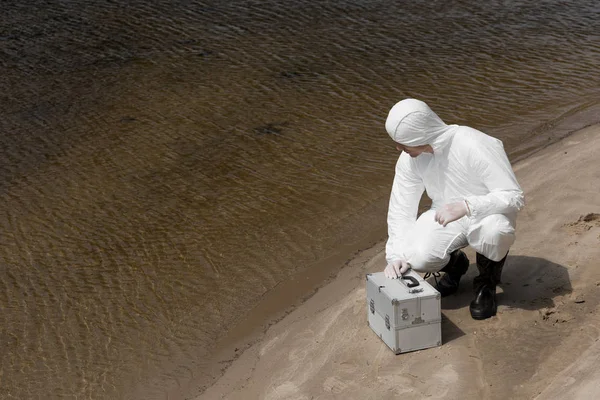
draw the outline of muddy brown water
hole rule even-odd
[[[0,5],[0,317],[0,399],[183,399],[197,393],[216,376],[209,362],[224,335],[240,325],[261,300],[299,273],[327,275],[336,271],[313,271],[340,248],[348,255],[385,231],[385,207],[397,154],[383,127],[388,109],[405,96],[424,99],[449,123],[468,124],[501,138],[514,161],[578,128],[600,120],[600,47],[598,2],[448,1],[385,2],[381,1],[191,1],[151,2],[47,1],[3,1]]]

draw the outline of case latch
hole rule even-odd
[[[401,316],[402,320],[408,320],[409,316],[408,310],[407,308],[403,308],[402,310],[402,314]]]

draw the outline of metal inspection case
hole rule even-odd
[[[368,323],[372,330],[397,354],[441,345],[441,322],[440,293],[418,274],[410,269],[401,279],[392,279],[386,278],[383,272],[367,274],[367,303]]]

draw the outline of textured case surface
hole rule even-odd
[[[367,305],[368,323],[372,330],[397,354],[441,345],[441,322],[440,293],[414,271],[410,271],[401,279],[387,279],[383,272],[367,274]]]

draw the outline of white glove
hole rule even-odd
[[[435,216],[435,221],[444,226],[444,227],[448,224],[461,218],[467,214],[469,210],[465,201],[456,202],[444,205],[441,209],[437,210]]]
[[[403,260],[394,260],[385,267],[384,272],[386,277],[391,279],[395,279],[401,276],[409,270],[410,268],[409,264]]]

